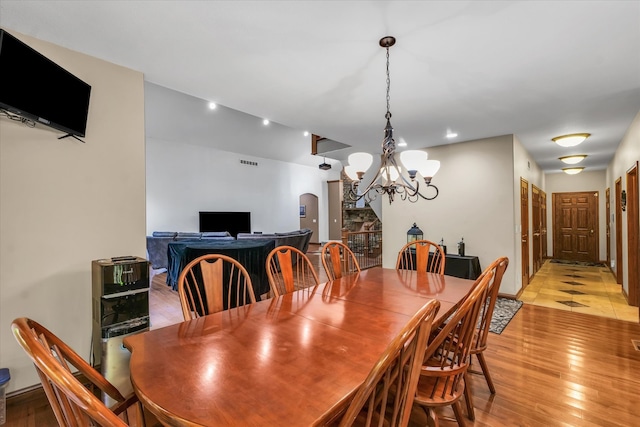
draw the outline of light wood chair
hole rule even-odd
[[[96,425],[111,427],[127,426],[129,422],[128,409],[135,411],[135,426],[144,426],[144,416],[142,406],[134,392],[125,397],[106,379],[52,332],[33,320],[24,317],[15,319],[11,326],[13,335],[34,363],[46,395],[59,425],[73,427],[86,427]],[[71,371],[72,367],[78,370],[93,387],[105,393],[117,402],[110,409],[94,394],[95,390],[87,388]]]
[[[404,269],[436,273],[444,275],[446,257],[443,250],[438,244],[428,240],[417,240],[406,244],[399,252],[396,264],[396,269]]]
[[[422,407],[433,425],[438,426],[439,420],[433,408],[451,405],[459,426],[464,426],[465,422],[461,412],[460,401],[464,393],[465,385],[465,374],[469,365],[472,340],[474,336],[480,308],[488,296],[488,288],[494,273],[488,270],[476,283],[468,295],[446,322],[439,328],[430,341],[425,354],[426,361],[422,366],[414,403]]]
[[[411,412],[415,391],[426,349],[432,323],[440,307],[440,302],[436,300],[429,300],[410,320],[389,345],[374,366],[365,380],[356,393],[341,420],[339,426],[344,427],[355,425],[362,426],[383,425],[391,427],[400,426],[407,426]]]
[[[321,257],[323,266],[329,280],[334,280],[342,277],[343,275],[361,271],[359,264],[354,254],[349,247],[341,242],[335,241],[329,241],[321,248]]]
[[[177,285],[184,318],[187,320],[228,309],[232,307],[237,307],[256,302],[255,296],[250,276],[246,269],[236,260],[228,256],[220,254],[206,254],[195,259],[185,266],[179,276]]]
[[[267,273],[272,296],[277,296],[292,292],[299,289],[307,288],[319,285],[319,278],[309,258],[300,250],[291,246],[280,246],[273,249],[267,257],[266,262]]]
[[[488,286],[488,297],[481,306],[477,326],[472,342],[470,350],[470,355],[476,355],[481,368],[482,372],[476,372],[468,369],[465,375],[465,383],[469,383],[467,380],[469,373],[476,373],[483,374],[492,395],[496,393],[483,353],[487,346],[487,339],[492,317],[503,276],[508,266],[509,261],[507,257],[500,257],[487,267],[482,274],[483,275],[490,271],[494,273],[493,279]],[[465,399],[468,415],[471,420],[475,419],[472,395],[469,387],[465,387]]]

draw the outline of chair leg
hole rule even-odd
[[[466,425],[464,418],[462,415],[462,411],[460,405],[460,401],[458,400],[452,404],[453,411],[459,427],[465,427]]]
[[[490,375],[489,371],[488,366],[482,352],[476,354],[481,367],[483,374],[485,378],[491,394],[495,394],[496,392],[495,388]]]
[[[466,404],[467,410],[467,415],[470,420],[475,421],[475,414],[472,395],[469,385],[468,376],[469,376],[468,372],[465,372],[464,377],[464,396]]]
[[[439,427],[439,421],[438,417],[433,408],[424,408],[424,409],[427,414],[427,426],[430,427]]]

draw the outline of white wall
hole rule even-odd
[[[606,171],[589,171],[585,170],[577,175],[568,175],[564,173],[552,173],[546,174],[547,206],[547,218],[548,230],[547,234],[548,254],[551,258],[554,252],[553,243],[553,193],[572,192],[588,192],[592,191],[597,194],[598,200],[598,228],[599,226],[598,243],[599,248],[598,255],[600,261],[606,261]]]
[[[482,269],[500,256],[508,256],[510,265],[503,279],[500,292],[516,295],[517,290],[515,269],[513,263],[515,255],[514,246],[514,229],[513,162],[512,135],[507,135],[493,138],[428,148],[429,159],[441,160],[441,168],[432,181],[440,190],[439,196],[431,201],[421,200],[414,204],[397,200],[390,206],[386,198],[382,201],[383,219],[383,267],[394,268],[397,254],[406,240],[406,233],[415,221],[423,231],[425,239],[437,242],[443,237],[449,253],[457,253],[457,241],[464,237],[467,255],[478,255]]]
[[[198,211],[250,211],[252,230],[266,233],[291,231],[299,228],[299,195],[306,193],[318,195],[320,240],[328,240],[328,219],[327,172],[316,168],[222,151],[211,147],[147,138],[147,234],[157,231],[198,231]],[[241,164],[240,159],[258,162],[258,167]],[[339,171],[334,171],[330,176],[337,175]]]
[[[611,189],[611,200],[610,200],[612,212],[615,212],[615,181],[621,177],[622,189],[626,191],[626,172],[638,161],[640,161],[640,111],[634,119],[622,140],[617,150],[613,159],[607,168],[606,177],[606,186]],[[623,272],[623,287],[628,296],[629,288],[627,256],[628,252],[627,223],[627,215],[623,211],[622,218],[622,254],[616,254],[615,229],[615,224],[611,222],[611,258],[617,262],[622,258]]]
[[[91,280],[91,260],[123,255],[145,256],[145,198],[144,105],[143,74],[45,42],[21,35],[8,29],[11,33],[91,85],[92,89],[85,145],[71,138],[56,140],[63,134],[40,125],[33,129],[1,117],[0,125],[0,366],[12,370],[8,392],[40,383],[33,364],[11,335],[10,324],[14,318],[26,316],[44,324],[88,360],[92,325]]]

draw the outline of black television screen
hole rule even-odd
[[[238,233],[251,233],[251,225],[250,212],[213,212],[199,211],[199,231],[201,232],[228,231],[232,236],[236,237]]]
[[[4,30],[0,30],[0,107],[12,113],[70,134],[85,137],[91,86],[78,78]]]

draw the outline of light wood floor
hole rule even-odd
[[[523,426],[539,427],[555,426],[626,427],[640,425],[640,351],[635,350],[631,340],[640,340],[640,323],[525,303],[501,335],[490,334],[486,357],[497,391],[496,395],[491,395],[482,376],[472,375],[468,385],[473,391],[476,421],[466,424],[478,427]],[[6,427],[56,426],[53,415],[44,398],[32,400],[16,397],[8,401]],[[177,294],[164,284],[165,274],[153,277],[150,301],[153,329],[182,320]],[[557,274],[556,281],[566,281],[566,275],[553,267],[545,271],[547,281]],[[440,411],[441,416],[452,416],[452,410],[446,408]],[[453,421],[441,420],[443,427],[458,425]]]
[[[601,316],[635,322],[639,321],[638,307],[629,306],[623,293],[621,285],[617,284],[614,276],[607,267],[584,266],[557,263],[547,260],[521,295],[520,298],[523,302],[557,309]]]

